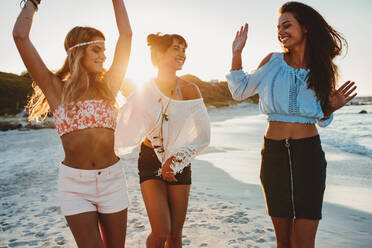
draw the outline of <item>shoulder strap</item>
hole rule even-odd
[[[179,81],[177,81],[177,86],[179,94],[181,100],[183,100],[183,98],[180,86]]]

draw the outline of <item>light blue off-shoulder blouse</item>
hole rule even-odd
[[[307,88],[307,77],[310,70],[300,69],[295,69],[289,66],[283,59],[284,53],[273,53],[269,61],[255,72],[249,74],[239,70],[234,70],[226,75],[228,86],[233,98],[238,101],[243,100],[253,95],[258,93],[260,98],[259,107],[262,112],[267,115],[269,121],[274,121],[300,123],[318,123],[319,126],[324,127],[330,124],[333,118],[333,114],[327,119],[321,120],[324,116],[320,103],[313,90]]]

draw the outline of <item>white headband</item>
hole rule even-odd
[[[97,43],[103,43],[106,41],[104,40],[95,40],[87,42],[79,43],[73,46],[68,49],[70,51],[74,48],[78,47],[92,44]]]

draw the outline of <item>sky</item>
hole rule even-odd
[[[249,25],[248,39],[243,54],[243,69],[248,72],[255,69],[263,58],[270,52],[280,52],[281,48],[277,40],[278,8],[287,1],[275,0],[162,0],[125,0],[133,32],[131,57],[126,77],[137,83],[141,83],[156,75],[156,71],[151,64],[149,49],[146,42],[147,35],[151,33],[176,33],[182,35],[188,43],[186,63],[179,75],[192,74],[205,81],[216,80],[225,80],[225,76],[229,71],[231,64],[231,45],[236,32],[246,21]],[[42,0],[39,10],[35,15],[30,37],[45,63],[51,71],[61,68],[66,55],[63,45],[64,39],[69,30],[75,26],[92,26],[102,31],[106,37],[106,52],[107,60],[104,67],[108,68],[111,64],[118,34],[112,5],[112,1],[94,0]],[[336,59],[336,63],[339,67],[340,75],[339,85],[348,80],[356,81],[358,87],[358,96],[372,96],[372,80],[368,73],[371,64],[372,54],[370,46],[372,39],[372,0],[309,0],[303,2],[311,6],[320,12],[330,25],[343,34],[348,41],[349,47],[347,54]],[[9,72],[18,74],[26,70],[15,46],[12,37],[12,29],[20,10],[19,4],[20,0],[1,0],[0,21],[1,36],[0,41],[0,71]]]

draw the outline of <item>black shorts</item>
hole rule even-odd
[[[175,176],[178,182],[169,182],[162,179],[161,175],[158,176],[158,171],[161,167],[161,163],[158,159],[153,149],[147,146],[142,143],[141,148],[139,155],[138,162],[138,171],[140,182],[141,183],[147,180],[152,179],[162,180],[164,182],[169,185],[191,185],[191,166],[190,164],[183,169],[182,173],[177,173]]]
[[[280,141],[264,138],[264,144],[261,152],[262,156],[260,177],[265,196],[268,214],[273,217],[292,218],[299,218],[317,220],[322,219],[322,206],[325,187],[326,175],[326,162],[324,153],[321,146],[319,135],[313,137],[298,139],[280,140]]]

